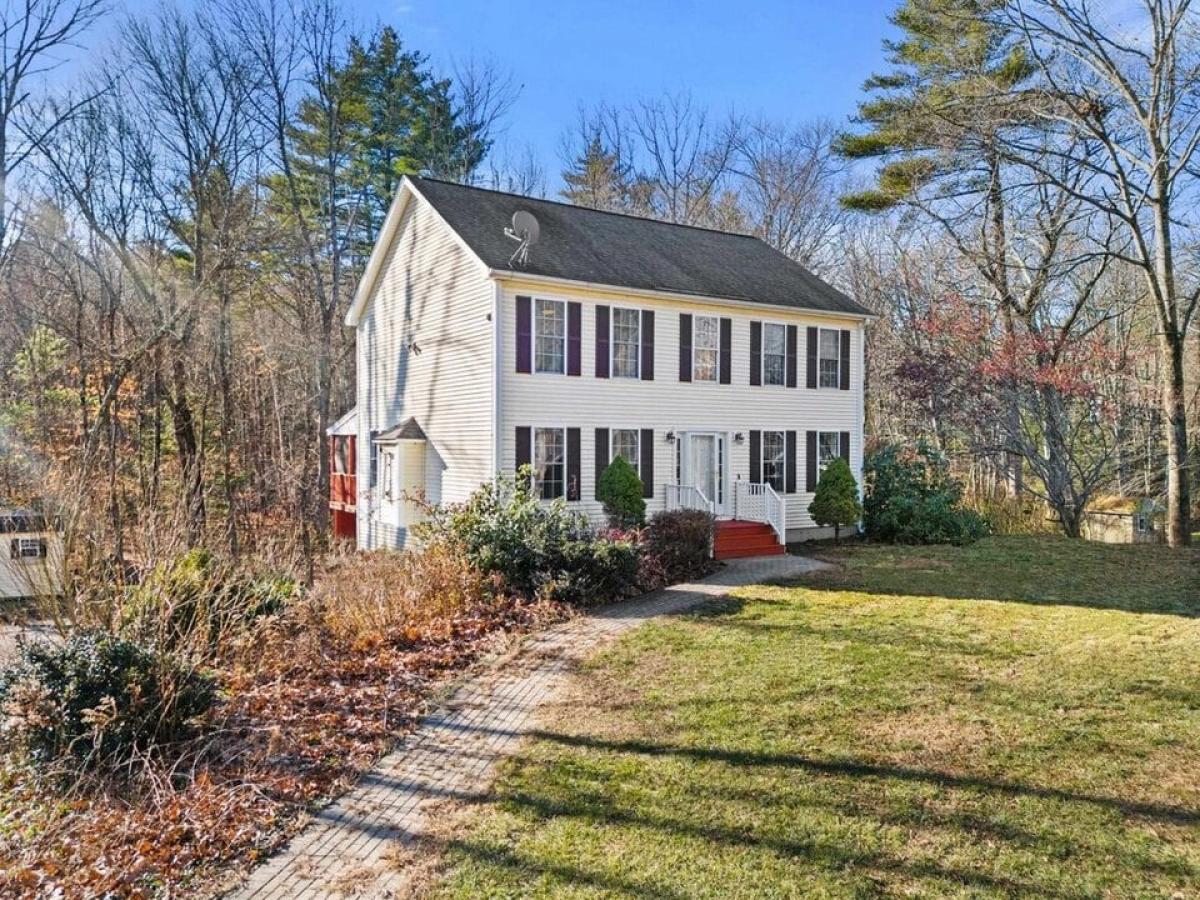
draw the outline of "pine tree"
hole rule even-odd
[[[562,177],[567,187],[561,191],[561,196],[575,205],[611,211],[621,211],[628,208],[631,188],[629,169],[623,164],[617,151],[606,146],[600,134],[597,130],[590,137],[586,147],[574,160],[571,167],[563,171]]]
[[[870,76],[863,88],[872,97],[859,105],[858,120],[866,126],[865,132],[841,134],[834,147],[841,155],[854,159],[876,158],[882,161],[874,186],[842,198],[847,207],[868,211],[885,210],[912,199],[922,187],[943,181],[943,194],[1000,190],[1001,160],[997,144],[997,130],[1027,123],[1032,117],[1018,88],[1034,71],[1019,40],[992,19],[1005,0],[906,0],[890,20],[904,35],[884,45],[895,68],[889,73]]]
[[[808,508],[810,514],[816,524],[823,526],[833,526],[835,530],[835,543],[840,537],[840,528],[858,523],[863,513],[858,494],[858,487],[848,463],[843,458],[837,458],[828,464],[821,475],[813,499]]]

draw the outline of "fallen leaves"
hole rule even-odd
[[[118,782],[69,785],[10,763],[0,762],[0,895],[36,897],[144,897],[212,892],[224,871],[258,862],[291,836],[305,808],[343,791],[423,715],[434,685],[474,662],[500,635],[527,630],[566,614],[561,606],[502,598],[481,603],[458,614],[396,629],[371,641],[340,642],[299,611],[264,623],[220,674],[224,698],[206,718],[202,736],[166,750],[135,777]]]

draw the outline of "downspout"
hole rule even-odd
[[[501,304],[503,289],[499,280],[493,280],[494,288],[492,310],[490,315],[493,331],[491,432],[492,436],[493,470],[492,474],[494,479],[501,471],[501,455],[502,441],[500,431],[500,418],[502,358],[501,347],[502,330],[501,325]]]
[[[865,404],[867,388],[867,360],[866,356],[867,340],[867,330],[870,324],[870,320],[864,320],[858,330],[858,366],[859,372],[858,383],[857,426],[860,455],[857,477],[859,500],[861,505],[865,498],[865,486],[863,482],[863,475],[866,452],[865,447]],[[859,521],[857,530],[860,534],[864,533],[863,523]]]

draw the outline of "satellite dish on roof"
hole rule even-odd
[[[506,228],[504,232],[506,236],[519,242],[519,246],[510,258],[510,265],[516,264],[524,265],[527,261],[529,247],[537,243],[540,235],[540,226],[534,215],[524,210],[518,210],[513,214],[511,227]]]

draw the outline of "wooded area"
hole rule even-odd
[[[335,0],[208,0],[126,18],[105,63],[64,68],[107,9],[97,0],[29,0],[3,12],[0,68],[0,501],[50,504],[64,512],[78,560],[115,568],[203,543],[240,555],[279,539],[313,557],[327,537],[328,464],[323,429],[352,402],[353,338],[340,324],[400,176],[413,172],[524,193],[555,194],[534,153],[500,154],[496,141],[519,89],[508,74],[478,64],[445,74],[393,29],[354,30]],[[1068,534],[1077,535],[1085,506],[1104,493],[1164,497],[1171,544],[1189,542],[1200,398],[1195,214],[1200,138],[1200,18],[1187,2],[1148,2],[1139,33],[1107,32],[1080,0],[908,0],[895,16],[903,37],[888,47],[894,70],[871,77],[855,124],[777,122],[711,109],[691,95],[655,96],[625,108],[583,98],[576,122],[564,124],[561,198],[578,204],[757,234],[878,312],[869,337],[868,439],[928,442],[950,455],[977,504],[1003,523],[1053,510]]]

